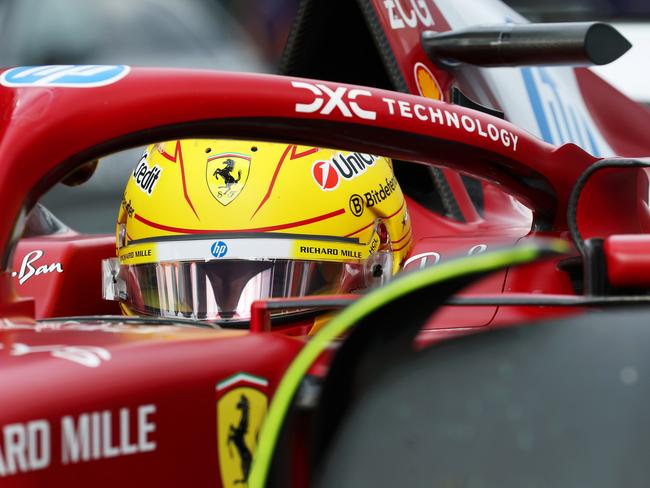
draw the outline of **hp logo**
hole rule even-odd
[[[227,244],[222,241],[218,241],[214,243],[213,243],[211,247],[211,253],[214,257],[219,258],[223,257],[227,254],[228,248]]]
[[[121,79],[129,73],[131,67],[124,65],[52,65],[50,66],[34,66],[18,67],[7,70],[0,76],[0,83],[5,86],[15,87],[30,86],[51,86],[81,88],[104,86],[115,82]]]

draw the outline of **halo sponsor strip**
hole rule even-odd
[[[519,136],[506,129],[497,127],[495,124],[483,122],[478,118],[444,109],[416,103],[414,104],[404,100],[398,100],[383,96],[382,100],[387,106],[390,115],[396,115],[406,118],[415,118],[422,121],[454,128],[470,133],[475,133],[481,137],[488,138],[495,142],[499,142],[506,148],[512,147],[512,151],[516,151]]]
[[[294,109],[296,113],[319,113],[323,115],[330,115],[336,111],[345,117],[376,121],[378,112],[367,107],[376,107],[378,101],[382,102],[386,110],[385,115],[410,119],[415,119],[437,125],[453,128],[491,140],[515,151],[517,147],[519,136],[507,129],[469,114],[463,114],[445,108],[388,97],[379,98],[369,90],[353,89],[343,86],[337,86],[334,90],[327,85],[321,83],[313,84],[302,81],[292,81],[292,86],[304,94],[308,93],[312,98],[311,103],[296,103]],[[320,183],[316,175],[316,180]]]

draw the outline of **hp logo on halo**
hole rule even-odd
[[[11,87],[44,86],[51,86],[81,88],[104,86],[115,82],[126,76],[130,72],[130,67],[125,65],[52,65],[48,66],[30,66],[18,67],[7,70],[0,77],[0,84]]]
[[[214,257],[219,258],[220,258],[226,255],[228,250],[228,246],[222,241],[218,241],[214,243],[213,243],[211,247],[211,252]]]

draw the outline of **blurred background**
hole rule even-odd
[[[0,66],[63,64],[125,64],[135,66],[162,66],[274,73],[300,0],[0,0]],[[650,0],[505,0],[509,5],[532,21],[543,22],[597,20],[612,22],[634,45],[631,51],[614,63],[594,70],[633,99],[650,105]],[[129,175],[143,152],[142,148],[120,153],[103,159],[91,180],[80,187],[57,186],[44,197],[43,203],[66,224],[82,232],[93,233],[113,233],[121,195]]]
[[[298,0],[15,0],[0,0],[0,64],[4,66],[66,64],[124,64],[134,66],[174,67],[274,73],[292,20],[297,9]],[[97,170],[89,182],[77,187],[57,186],[44,197],[42,202],[65,223],[76,230],[88,233],[114,233],[119,203],[128,177],[145,149],[140,148],[119,153],[101,160]]]

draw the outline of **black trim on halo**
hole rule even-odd
[[[574,244],[582,256],[585,257],[585,248],[584,241],[578,228],[577,215],[577,211],[580,198],[582,191],[593,174],[602,169],[611,168],[642,168],[650,166],[650,160],[627,158],[614,159],[612,158],[599,160],[584,170],[573,187],[567,205],[567,221],[570,234]]]

